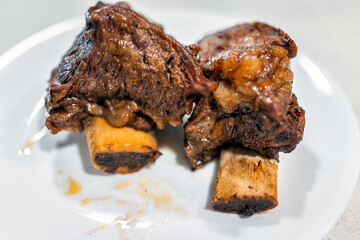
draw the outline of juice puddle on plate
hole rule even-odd
[[[67,178],[69,184],[68,189],[66,193],[68,195],[73,195],[77,194],[81,191],[82,187],[80,184],[71,177],[69,175],[68,180]]]

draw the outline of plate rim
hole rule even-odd
[[[27,37],[10,48],[1,55],[0,56],[0,72],[16,59],[37,45],[59,35],[83,26],[84,22],[84,16],[76,16],[51,25]],[[334,87],[342,100],[349,106],[349,117],[347,121],[351,122],[354,127],[354,146],[360,146],[360,131],[359,126],[353,105],[349,98],[330,70],[326,69],[321,62],[305,50],[298,51],[298,57],[302,56],[306,58],[314,64],[317,68],[326,78],[332,87]],[[328,226],[321,231],[319,231],[319,236],[322,238],[326,236],[340,219],[344,213],[349,204],[357,185],[357,183],[360,178],[360,161],[353,160],[355,161],[357,171],[354,171],[355,177],[352,178],[351,185],[345,198],[346,203],[339,208],[339,213],[334,216],[333,220],[329,222]],[[360,149],[358,148],[351,151],[356,155],[354,156],[360,156]],[[358,159],[359,157],[354,157],[354,159]]]

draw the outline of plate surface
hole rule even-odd
[[[212,211],[210,206],[218,164],[214,162],[195,172],[191,172],[184,159],[183,145],[183,132],[181,128],[167,128],[156,133],[163,155],[151,166],[131,175],[110,175],[101,173],[94,169],[91,164],[84,134],[60,133],[54,136],[47,133],[39,142],[34,144],[30,155],[19,155],[19,151],[44,124],[43,94],[52,68],[56,66],[84,24],[83,17],[63,22],[34,35],[16,46],[0,58],[0,157],[2,164],[0,171],[0,213],[0,239],[132,239],[240,239],[319,239],[333,226],[345,208],[354,188],[360,165],[358,160],[359,132],[352,108],[338,84],[315,64],[313,60],[300,52],[292,62],[295,79],[294,91],[298,97],[300,105],[306,110],[306,126],[304,139],[293,153],[280,155],[279,176],[279,206],[274,210],[247,218]],[[194,42],[206,34],[244,21],[240,19],[205,12],[187,11],[185,19],[182,10],[159,11],[155,9],[145,13],[158,23],[164,23],[166,31],[185,44]]]

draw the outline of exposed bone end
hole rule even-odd
[[[250,216],[255,213],[265,211],[273,208],[278,205],[277,196],[277,186],[278,160],[271,158],[267,158],[254,151],[243,148],[230,148],[221,150],[220,166],[218,171],[214,194],[212,202],[215,210],[223,212],[236,213]]]
[[[138,171],[143,167],[155,161],[160,155],[156,139],[149,133],[126,127],[117,128],[110,126],[103,118],[97,117],[89,117],[84,123],[86,135],[90,153],[91,160],[94,167],[101,171],[111,173],[130,173]]]

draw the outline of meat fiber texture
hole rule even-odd
[[[114,127],[129,126],[146,131],[154,128],[163,129],[167,123],[173,126],[181,125],[183,116],[191,113],[194,97],[199,94],[204,94],[215,89],[217,85],[205,78],[197,61],[180,43],[164,33],[162,27],[148,21],[143,17],[131,10],[127,4],[122,2],[112,5],[107,5],[100,2],[95,6],[90,8],[86,14],[86,25],[84,29],[78,36],[70,49],[62,59],[60,64],[52,73],[46,97],[46,106],[48,110],[46,125],[54,134],[62,130],[71,130],[79,133],[83,128],[83,120],[91,115],[104,117]]]
[[[222,146],[229,144],[238,144],[257,151],[268,157],[278,157],[279,152],[292,152],[302,139],[305,123],[305,112],[298,104],[297,99],[292,92],[293,74],[289,67],[289,59],[296,56],[297,46],[289,36],[281,30],[262,23],[250,23],[235,26],[225,30],[205,37],[196,44],[190,48],[200,63],[206,76],[213,81],[218,83],[218,88],[213,92],[201,98],[197,104],[191,117],[185,127],[185,152],[194,170],[214,158],[219,152]]]

